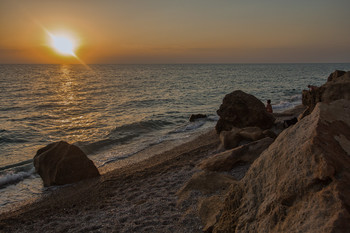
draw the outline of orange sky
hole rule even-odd
[[[350,1],[346,0],[264,0],[185,0],[172,1],[166,0],[129,0],[121,1],[103,0],[99,1],[89,0],[64,0],[60,1],[18,0],[8,1],[0,0],[0,63],[80,63],[76,58],[58,55],[49,45],[48,36],[45,30],[52,32],[62,31],[75,37],[80,45],[76,52],[77,56],[85,63],[214,63],[307,62],[350,62],[350,23],[348,13]]]

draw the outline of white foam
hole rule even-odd
[[[22,171],[17,173],[9,172],[11,173],[6,173],[0,177],[0,188],[7,185],[17,183],[33,175],[35,171],[35,170],[34,166],[31,170],[27,171]]]

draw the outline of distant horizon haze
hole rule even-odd
[[[171,1],[167,0],[131,1],[111,1],[107,0],[97,1],[88,0],[62,1],[16,0],[12,1],[0,0],[0,64],[187,64],[250,63],[350,63],[350,35],[348,15],[350,0],[311,0],[307,1],[267,0],[232,1],[188,0]],[[50,36],[63,34],[73,38],[76,43],[73,51],[64,55],[57,53],[50,42]]]

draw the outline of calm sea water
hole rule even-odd
[[[216,111],[225,95],[238,89],[254,95],[265,103],[270,98],[275,112],[285,110],[301,103],[301,92],[308,84],[321,85],[335,69],[350,70],[350,64],[210,64],[197,65],[91,65],[87,67],[80,65],[0,65],[0,212],[6,211],[24,200],[42,195],[47,190],[42,187],[41,180],[34,171],[32,159],[38,149],[52,142],[63,140],[76,144],[82,148],[101,170],[113,161],[125,159],[146,148],[167,141],[174,141],[214,126],[217,119]],[[191,123],[187,120],[192,113],[201,113],[209,115],[208,119]]]

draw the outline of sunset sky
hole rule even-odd
[[[307,62],[350,62],[350,18],[349,14],[350,0],[178,0],[63,0],[59,1],[21,0],[0,0],[0,63],[81,63],[149,63],[254,63]],[[51,47],[49,32],[67,35],[75,39],[77,47],[75,51],[76,57],[61,55]]]

